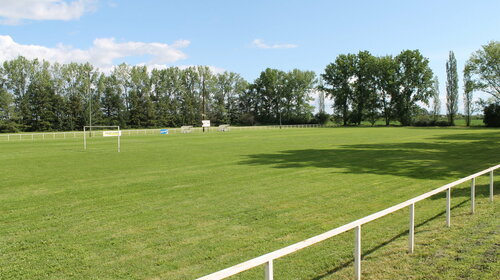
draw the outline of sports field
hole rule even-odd
[[[241,131],[122,137],[121,153],[116,152],[116,137],[90,139],[88,151],[83,151],[83,139],[27,140],[0,143],[0,279],[193,279],[305,239],[390,206],[499,163],[500,155],[500,131],[491,129],[378,127],[374,128],[323,128]],[[351,276],[352,234],[346,233],[325,242],[278,260],[274,263],[276,279],[333,279]],[[405,252],[408,212],[403,210],[364,226],[363,231],[363,249],[365,253],[376,252],[382,256],[367,258],[367,269],[382,278],[381,263],[394,271],[398,269],[384,262],[383,251],[388,249]],[[416,223],[443,227],[442,232],[425,240],[445,237],[443,212],[446,199],[441,194],[416,205]],[[469,217],[452,211],[452,220],[471,222],[471,217],[481,219],[482,213],[496,224],[488,228],[498,234],[498,194],[494,205],[487,202],[487,176],[477,180],[477,215]],[[468,184],[452,193],[452,205],[467,208]],[[241,274],[238,279],[261,279],[263,269],[258,268]],[[426,230],[416,229],[416,251],[423,250]],[[498,171],[494,182],[498,189],[500,175]],[[499,266],[493,267],[485,273],[493,273]]]

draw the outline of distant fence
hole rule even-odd
[[[29,133],[0,134],[0,142],[6,141],[25,140],[34,140],[57,139],[83,138],[83,131],[75,131],[73,132],[51,132]],[[303,124],[299,125],[289,125],[253,126],[230,126],[232,131],[256,130],[273,129],[308,128],[318,127],[322,127],[322,125],[316,124]],[[122,130],[122,136],[147,135],[160,135],[161,128],[156,129]],[[96,130],[86,133],[92,133],[92,136],[102,136],[102,130]],[[169,133],[181,133],[181,128],[168,128]],[[191,132],[203,132],[202,127],[193,127]],[[207,132],[217,132],[219,128],[215,127],[211,127]]]
[[[500,168],[500,164],[495,166],[487,169],[448,184],[426,193],[401,203],[352,222],[321,234],[272,252],[233,266],[208,275],[197,279],[200,280],[214,280],[223,279],[264,264],[265,266],[264,279],[269,280],[273,280],[273,260],[277,259],[320,242],[350,230],[354,228],[354,279],[361,280],[361,226],[382,217],[406,207],[409,207],[409,231],[408,252],[413,254],[414,248],[414,231],[415,225],[414,221],[415,215],[415,203],[423,200],[446,190],[446,224],[449,228],[451,224],[450,212],[451,212],[450,204],[451,200],[451,188],[465,182],[471,180],[471,213],[475,213],[475,181],[476,177],[489,173],[490,179],[489,189],[490,193],[490,201],[493,202],[493,171]]]

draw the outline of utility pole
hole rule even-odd
[[[89,70],[88,77],[87,94],[89,97],[89,104],[90,110],[89,108],[89,113],[90,137],[92,137],[92,98],[90,90],[90,85],[91,73]]]

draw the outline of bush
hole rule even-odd
[[[330,115],[328,113],[324,112],[318,112],[314,117],[314,122],[321,125],[325,125],[329,120],[330,119]]]
[[[16,122],[4,121],[0,120],[0,133],[13,133],[18,132],[21,130],[21,126],[15,123]]]
[[[241,115],[238,122],[239,122],[239,124],[248,126],[252,126],[256,124],[254,115],[251,113],[245,113]]]
[[[428,116],[420,116],[414,121],[413,125],[418,127],[437,126],[443,127],[446,126],[450,126],[450,124],[448,121],[438,120],[437,121],[432,119]]]
[[[484,107],[484,117],[483,121],[486,126],[491,127],[500,127],[500,103],[494,103]]]

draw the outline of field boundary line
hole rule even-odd
[[[223,279],[261,265],[265,265],[264,274],[264,279],[269,280],[273,280],[273,260],[280,258],[350,230],[354,229],[354,279],[361,280],[361,229],[362,225],[380,218],[409,206],[409,232],[408,253],[414,253],[414,231],[415,203],[421,201],[444,191],[446,191],[446,226],[451,227],[450,207],[451,189],[460,184],[471,181],[471,213],[474,214],[475,200],[475,178],[488,173],[490,178],[489,186],[490,196],[490,202],[493,203],[494,191],[493,180],[494,170],[500,168],[500,164],[450,183],[428,192],[398,204],[339,227],[299,242],[277,250],[227,268],[196,279],[199,280],[214,280]]]

